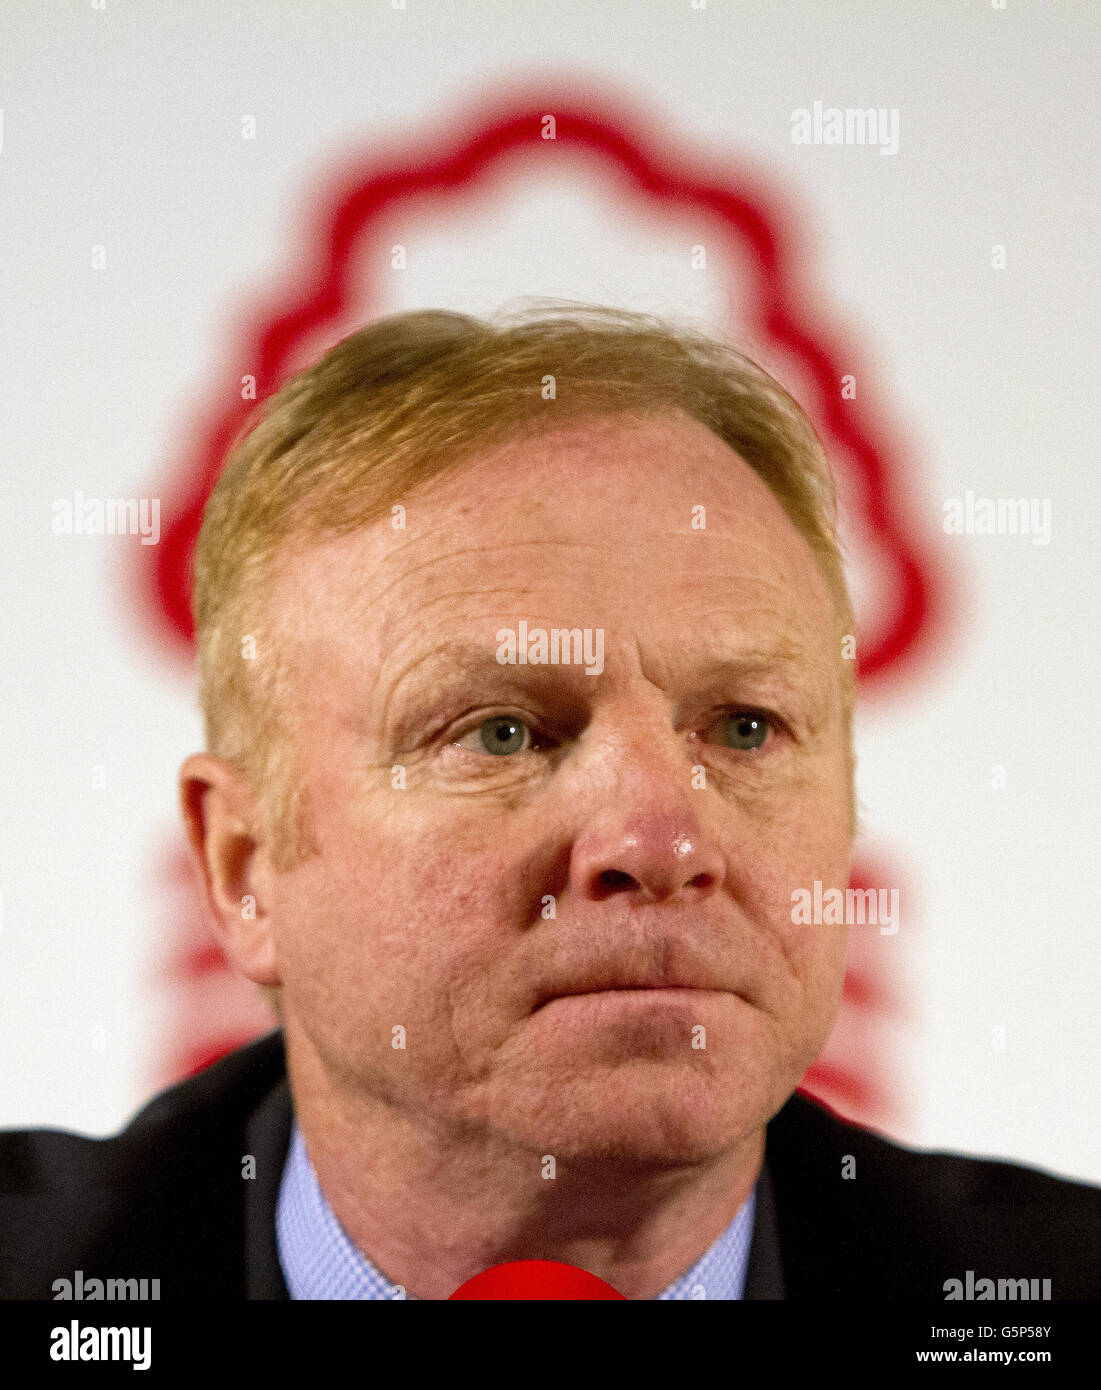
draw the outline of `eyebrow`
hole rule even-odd
[[[450,684],[485,674],[503,676],[523,670],[523,684],[560,679],[563,673],[584,675],[584,666],[576,663],[501,663],[496,660],[496,641],[489,646],[466,642],[441,643],[431,648],[403,673],[393,693],[407,686],[420,687],[431,681]],[[789,640],[769,645],[756,645],[740,650],[690,652],[685,679],[729,679],[778,672],[802,678],[818,664],[800,644]],[[586,687],[594,685],[601,677],[584,676]]]
[[[727,691],[744,681],[761,681],[761,686],[748,694],[749,699],[793,698],[797,700],[809,725],[814,723],[812,711],[826,696],[826,676],[821,662],[796,642],[784,640],[768,646],[756,645],[735,651],[703,652],[681,664],[677,673],[680,681],[695,688],[700,696],[724,699]]]
[[[405,669],[390,692],[391,696],[403,699],[418,695],[427,688],[434,694],[444,694],[451,688],[479,678],[494,677],[499,685],[511,685],[520,693],[530,689],[533,684],[551,684],[561,680],[561,672],[565,669],[567,676],[573,674],[568,666],[536,664],[523,665],[498,662],[495,655],[498,643],[494,642],[489,647],[465,642],[461,643],[442,643],[430,649]],[[584,667],[578,667],[578,672],[583,675]],[[516,674],[522,670],[522,678]]]
[[[801,672],[816,664],[805,648],[794,642],[786,641],[767,646],[748,647],[744,650],[725,653],[721,652],[700,661],[708,671],[728,672],[734,674],[752,674],[779,668],[789,668]]]

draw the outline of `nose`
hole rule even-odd
[[[654,728],[649,738],[623,740],[615,752],[616,776],[599,778],[599,790],[578,796],[577,813],[584,823],[572,846],[569,875],[571,890],[588,901],[599,901],[618,894],[646,905],[672,899],[701,900],[716,892],[724,881],[725,863],[714,833],[701,822],[703,790],[693,790],[691,783],[692,763],[680,741],[670,737],[666,727],[665,738]]]
[[[682,896],[687,899],[701,899],[716,891],[723,879],[723,866],[717,848],[706,839],[694,815],[656,811],[625,815],[614,828],[586,833],[584,840],[575,846],[571,876],[580,895],[593,902],[619,894],[643,903],[656,903]]]

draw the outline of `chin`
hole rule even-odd
[[[717,1157],[745,1138],[763,1123],[768,1090],[746,1085],[747,1078],[703,1074],[697,1069],[651,1065],[635,1062],[594,1074],[580,1073],[538,1091],[523,1108],[510,1104],[495,1126],[507,1132],[513,1140],[555,1157],[559,1162],[602,1160],[663,1166],[699,1163]]]

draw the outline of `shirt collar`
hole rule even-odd
[[[325,1198],[308,1155],[302,1133],[295,1121],[282,1175],[276,1210],[276,1232],[279,1257],[290,1297],[295,1300],[399,1300],[409,1297],[401,1287],[393,1284],[349,1238]],[[659,1300],[742,1299],[754,1220],[756,1191],[755,1187],[731,1222],[695,1264],[655,1297]]]

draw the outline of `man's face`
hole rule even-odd
[[[305,795],[320,854],[276,880],[271,910],[289,1042],[316,1050],[338,1090],[383,1097],[438,1133],[484,1129],[541,1154],[636,1156],[646,1162],[696,1161],[727,1148],[772,1117],[824,1043],[840,1000],[845,929],[792,924],[792,889],[848,885],[850,842],[839,632],[829,592],[807,544],[752,469],[704,426],[680,416],[641,424],[613,417],[486,449],[469,465],[406,499],[406,530],[384,521],[318,546],[287,564],[277,591],[277,618],[293,636]],[[535,664],[535,630],[588,629],[590,659],[603,635],[603,664]],[[529,663],[501,664],[502,632],[525,624]]]

